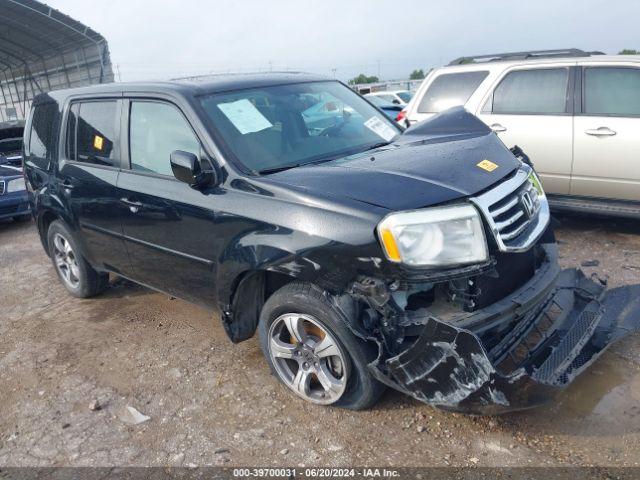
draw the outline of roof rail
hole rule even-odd
[[[498,61],[519,60],[543,58],[568,57],[586,57],[594,55],[602,55],[605,53],[598,51],[585,51],[574,48],[567,49],[545,50],[538,50],[518,52],[502,53],[460,57],[450,62],[448,65],[460,65],[470,63],[477,63]]]

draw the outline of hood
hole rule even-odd
[[[346,157],[319,165],[295,168],[264,177],[271,182],[295,186],[311,191],[336,197],[345,197],[391,210],[404,210],[425,207],[477,194],[498,182],[517,168],[520,163],[489,128],[475,117],[462,109],[457,108],[438,115],[405,131],[394,143],[378,149]],[[489,172],[478,166],[485,159],[498,166]]]

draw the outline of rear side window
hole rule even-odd
[[[31,125],[28,154],[35,157],[46,159],[53,159],[55,154],[56,142],[56,134],[58,130],[59,120],[59,112],[57,104],[53,103],[39,104],[34,109]]]
[[[609,68],[600,67],[596,68],[584,68],[584,113],[588,114],[599,115],[635,116],[640,115],[640,69],[628,68]]]
[[[464,105],[481,83],[488,76],[488,71],[475,71],[471,72],[445,74],[441,75],[434,79],[423,96],[418,107],[418,113],[437,113],[455,106]]]
[[[170,163],[170,154],[176,150],[182,150],[200,156],[200,143],[182,114],[177,108],[169,104],[154,102],[133,101],[131,105],[130,120],[130,154],[132,170],[155,173],[165,175],[173,175]]]
[[[117,101],[112,100],[108,101],[95,101],[81,102],[73,104],[68,116],[66,146],[68,159],[100,165],[115,166],[119,165],[119,150],[117,140],[117,134],[119,122]]]
[[[565,68],[552,69],[522,70],[509,72],[494,91],[492,112],[496,114],[563,114],[566,110],[569,69]]]

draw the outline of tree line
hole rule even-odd
[[[376,75],[368,76],[362,73],[357,76],[349,80],[348,83],[351,85],[377,83],[381,81]],[[409,80],[420,80],[425,78],[425,74],[423,69],[415,69],[409,76]]]

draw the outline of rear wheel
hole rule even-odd
[[[323,405],[333,405],[356,410],[367,408],[374,404],[386,388],[371,376],[366,365],[375,358],[376,348],[355,336],[345,324],[338,311],[321,289],[313,285],[294,281],[274,293],[267,301],[262,310],[259,328],[261,346],[271,368],[281,382],[301,398],[310,402]]]
[[[82,256],[75,240],[67,227],[63,222],[56,220],[49,226],[47,239],[51,258],[59,278],[67,290],[73,295],[80,298],[86,298],[97,295],[108,286],[108,274],[96,272]]]

